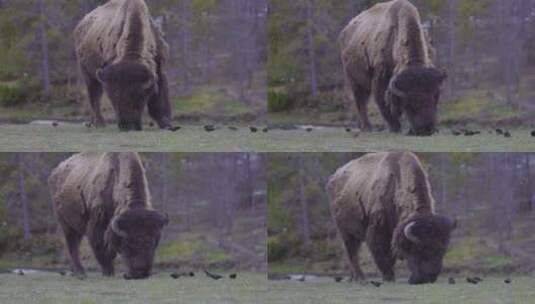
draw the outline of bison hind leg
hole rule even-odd
[[[69,227],[66,223],[61,220],[59,220],[61,226],[64,234],[67,248],[71,264],[72,271],[74,275],[80,278],[85,278],[85,270],[82,265],[80,259],[79,253],[79,249],[83,236],[83,234],[78,233],[76,230]]]

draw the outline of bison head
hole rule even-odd
[[[409,284],[417,284],[434,283],[442,270],[442,261],[447,249],[449,243],[451,231],[456,228],[456,224],[446,217],[435,215],[420,217],[410,220],[398,228],[399,240],[394,249],[399,257],[407,260],[408,267],[411,273],[409,280]]]
[[[387,93],[386,98],[392,109],[393,114],[400,116],[404,112],[411,125],[410,135],[427,136],[432,135],[436,130],[435,128],[437,120],[437,110],[440,93],[440,88],[443,82],[448,77],[445,73],[433,68],[422,68],[410,67],[405,70],[391,79]]]
[[[103,85],[116,113],[119,128],[125,131],[142,129],[142,114],[149,98],[158,92],[158,88],[155,77],[146,66],[139,63],[131,62],[121,62],[114,64],[105,66],[97,71],[97,78]]]
[[[127,273],[123,276],[127,279],[141,279],[150,276],[155,251],[159,243],[162,228],[168,223],[167,215],[163,215],[156,211],[144,209],[132,209],[114,217],[111,221],[109,232],[113,235],[113,246],[115,250],[121,254],[123,260],[127,267]]]

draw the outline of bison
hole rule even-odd
[[[362,242],[366,242],[377,265],[385,281],[395,281],[393,269],[396,259],[406,259],[410,273],[409,284],[419,284],[435,282],[442,269],[442,261],[448,246],[451,232],[457,224],[445,217],[435,214],[434,201],[427,176],[418,158],[413,153],[378,153],[366,155],[341,167],[330,178],[327,185],[327,191],[329,195],[331,213],[345,246],[350,264],[352,279],[357,280],[364,280],[364,275],[359,265],[359,249]]]
[[[346,100],[355,100],[361,129],[368,131],[372,129],[368,117],[367,108],[369,97],[373,94],[379,109],[391,131],[397,133],[401,131],[401,115],[405,114],[411,125],[409,135],[431,135],[436,132],[437,110],[441,85],[446,78],[446,74],[434,67],[431,57],[432,49],[424,32],[417,9],[408,0],[396,0],[376,5],[356,17],[344,28],[339,37],[345,81]]]
[[[147,104],[149,113],[161,129],[172,129],[171,120],[171,105],[169,101],[167,76],[164,70],[168,56],[169,48],[156,24],[152,20],[147,6],[143,0],[111,0],[105,4],[97,8],[84,17],[74,31],[74,37],[77,57],[82,76],[86,84],[92,112],[92,124],[98,127],[104,126],[105,122],[100,109],[100,103],[104,88],[110,100],[115,112],[119,128],[123,130],[142,130],[142,114]]]
[[[86,276],[79,255],[79,248],[82,238],[86,235],[104,276],[112,276],[114,272],[113,261],[119,252],[128,269],[124,277],[128,279],[140,279],[150,276],[155,251],[159,243],[162,228],[168,223],[168,218],[153,209],[142,162],[136,153],[82,153],[75,155],[64,161],[54,169],[48,180],[57,219],[63,231],[72,268],[75,275]]]

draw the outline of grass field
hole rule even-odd
[[[267,150],[268,136],[260,130],[256,133],[252,133],[247,126],[239,126],[237,131],[231,130],[224,126],[220,129],[210,133],[204,131],[203,126],[183,126],[181,130],[174,132],[160,130],[155,127],[150,128],[146,126],[144,132],[119,132],[115,125],[109,125],[103,129],[89,129],[81,124],[64,124],[54,127],[50,124],[42,125],[0,125],[0,151],[9,152],[38,151],[57,152],[89,150],[94,151],[116,151],[135,150],[141,152],[171,152],[175,151],[188,152],[244,152],[256,150]]]
[[[56,273],[44,273],[21,276],[16,274],[0,274],[0,303],[21,304],[88,304],[97,303],[101,304],[174,303],[216,304],[253,303],[268,303],[266,299],[267,281],[264,274],[239,273],[237,279],[233,280],[226,278],[215,281],[198,272],[194,278],[180,278],[176,280],[169,277],[169,273],[162,273],[154,276],[147,280],[129,281],[117,278],[105,278],[96,273],[89,274],[88,279],[82,281],[69,276],[61,276]]]
[[[448,277],[442,277],[437,284],[427,285],[411,286],[401,280],[394,284],[383,284],[378,288],[370,284],[362,285],[348,282],[336,283],[332,280],[319,280],[311,282],[287,281],[269,281],[269,302],[273,304],[291,303],[306,304],[343,304],[347,303],[358,304],[412,303],[417,304],[448,304],[455,303],[472,304],[535,303],[535,289],[535,277],[518,277],[512,278],[512,284],[505,284],[502,277],[484,278],[484,281],[476,285],[467,283],[463,278],[458,278],[455,285],[447,284]]]
[[[192,152],[319,152],[343,152],[362,151],[407,150],[418,152],[516,152],[535,151],[535,138],[530,135],[531,129],[511,129],[509,138],[496,134],[490,129],[478,129],[482,134],[471,136],[454,136],[449,129],[442,129],[440,134],[430,137],[413,137],[385,132],[360,133],[355,138],[355,132],[346,132],[344,128],[315,128],[309,132],[304,129],[295,129],[291,130],[273,129],[266,133],[262,132],[262,127],[258,126],[258,132],[254,133],[249,130],[249,126],[241,125],[236,132],[224,126],[213,132],[207,132],[200,125],[189,125],[176,132],[162,131],[154,127],[146,127],[144,132],[120,133],[114,125],[110,125],[104,129],[89,129],[81,124],[64,124],[54,127],[50,124],[42,125],[25,125],[0,125],[0,151],[6,152],[41,151],[58,152],[87,150],[98,151],[102,150],[113,151],[136,150],[142,152],[167,152],[171,151]]]

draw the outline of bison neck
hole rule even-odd
[[[144,169],[140,160],[137,154],[126,153],[128,154],[119,153],[115,161],[118,162],[117,180],[114,191],[114,200],[120,209],[144,208],[151,207],[150,195]]]

